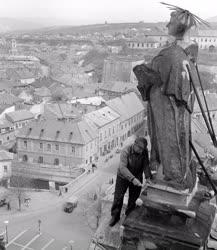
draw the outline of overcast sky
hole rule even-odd
[[[27,18],[37,18],[37,17],[49,19],[55,19],[61,24],[68,24],[72,25],[85,24],[102,23],[106,21],[109,22],[134,22],[143,21],[148,22],[167,21],[169,18],[169,10],[164,6],[159,3],[161,1],[153,0],[0,0],[0,17]],[[187,9],[205,19],[210,17],[217,16],[217,0],[166,0],[167,3],[174,4]]]

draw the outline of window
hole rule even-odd
[[[5,164],[4,168],[4,172],[7,173],[8,172],[8,168]]]
[[[28,160],[28,156],[27,155],[23,155],[23,162],[27,162]]]
[[[59,145],[57,144],[56,143],[55,147],[58,152],[59,149]]]
[[[75,147],[73,146],[71,147],[72,153],[75,153]]]
[[[57,158],[55,159],[54,160],[54,165],[59,165],[59,159]]]
[[[39,156],[38,161],[38,163],[43,163],[43,157],[41,156]]]
[[[43,149],[43,143],[40,143],[40,149]]]
[[[8,135],[7,140],[9,140],[10,139]]]
[[[24,141],[24,147],[27,148],[27,141]]]
[[[88,144],[86,147],[86,153],[88,150]]]
[[[47,151],[49,151],[50,153],[51,149],[51,144],[47,144]]]

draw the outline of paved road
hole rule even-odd
[[[7,249],[11,250],[28,249],[42,249],[41,246],[47,247],[46,246],[52,239],[49,248],[44,249],[63,249],[65,247],[69,246],[69,241],[73,241],[73,250],[84,250],[88,248],[93,233],[87,223],[84,213],[84,202],[88,193],[95,191],[97,187],[105,183],[116,173],[118,157],[118,155],[105,164],[106,167],[99,169],[93,174],[88,175],[86,181],[79,184],[71,191],[71,194],[76,195],[81,201],[76,209],[71,214],[63,213],[62,208],[64,201],[64,197],[60,197],[60,201],[54,206],[52,206],[20,216],[16,215],[9,218],[4,217],[6,216],[0,216],[0,232],[5,231],[4,219],[9,221],[8,227],[9,245]],[[38,229],[38,220],[41,219],[41,235],[37,235]],[[24,233],[19,237],[18,237],[23,231]],[[59,247],[51,248],[55,245]],[[15,238],[14,242],[11,241]]]

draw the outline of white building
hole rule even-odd
[[[96,128],[98,136],[98,151],[100,156],[107,154],[107,153],[115,147],[117,147],[119,143],[119,133],[120,119],[120,115],[109,107],[104,107],[102,108],[97,110],[89,113],[84,116],[87,122],[88,121],[94,127]]]
[[[211,50],[216,48],[217,46],[217,30],[199,30],[196,32],[192,32],[191,35],[191,40],[193,40],[197,42],[200,49],[209,49]]]
[[[124,142],[127,138],[137,131],[144,123],[145,112],[145,108],[142,102],[139,98],[133,91],[129,93],[121,96],[110,100],[106,102],[107,105],[118,113],[120,114],[120,140],[119,138],[120,143]]]

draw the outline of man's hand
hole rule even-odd
[[[132,182],[135,186],[137,186],[142,187],[142,183],[136,178],[134,178]]]

